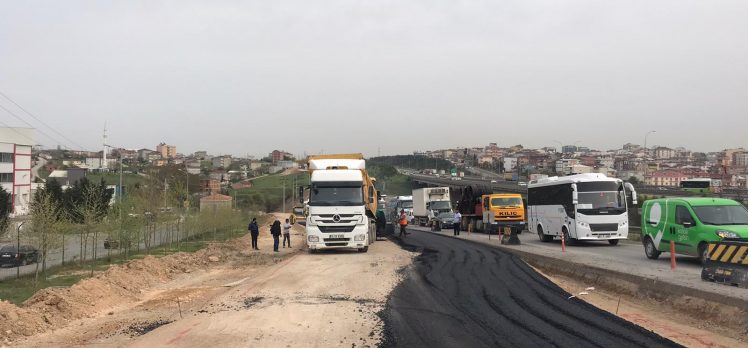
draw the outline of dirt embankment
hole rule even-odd
[[[144,299],[147,290],[155,286],[195,272],[234,263],[237,267],[250,264],[256,265],[269,264],[280,261],[282,256],[271,252],[272,248],[268,246],[269,235],[267,225],[264,220],[261,229],[261,245],[265,245],[264,252],[250,252],[250,239],[246,236],[224,243],[214,243],[201,250],[190,253],[182,252],[160,257],[149,256],[120,265],[114,265],[91,278],[85,279],[68,288],[47,288],[39,291],[20,306],[4,301],[0,301],[0,343],[8,343],[23,337],[35,335],[63,327],[78,319],[109,315],[119,309],[125,308]]]

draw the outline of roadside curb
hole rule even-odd
[[[634,298],[643,299],[651,299],[666,305],[677,311],[686,313],[700,319],[714,323],[743,330],[748,330],[748,301],[675,284],[660,280],[601,268],[575,262],[532,253],[499,245],[437,233],[432,234],[496,248],[516,256],[532,266],[550,274],[557,274],[582,281],[591,286],[595,286]]]

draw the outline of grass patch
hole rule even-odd
[[[87,173],[87,178],[90,182],[95,183],[99,183],[103,179],[107,185],[119,185],[119,181],[120,177],[119,173]],[[135,186],[135,184],[142,184],[145,179],[143,176],[136,174],[123,174],[122,177],[124,186],[131,188]]]
[[[285,198],[287,201],[293,198],[294,194],[294,181],[298,187],[309,185],[309,174],[303,172],[289,175],[282,175],[276,174],[263,177],[252,180],[253,185],[251,188],[236,190],[230,190],[229,195],[233,196],[236,200],[238,208],[243,209],[270,211],[274,211],[278,210],[282,207],[283,199],[283,187],[285,182]],[[290,205],[286,205],[287,210],[290,209]]]

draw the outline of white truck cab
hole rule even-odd
[[[368,252],[368,246],[375,241],[376,233],[375,220],[369,216],[367,206],[372,204],[366,200],[376,199],[374,192],[366,192],[374,189],[365,173],[364,160],[335,160],[334,165],[330,165],[331,160],[310,160],[311,174],[311,183],[309,189],[309,199],[307,204],[306,237],[310,252],[325,249],[354,248],[361,252]]]

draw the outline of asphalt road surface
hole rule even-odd
[[[413,230],[403,242],[403,247],[423,251],[406,274],[405,280],[393,291],[383,314],[386,329],[382,346],[477,347],[675,347],[680,345],[575,298],[535,271],[518,258],[494,247]]]

